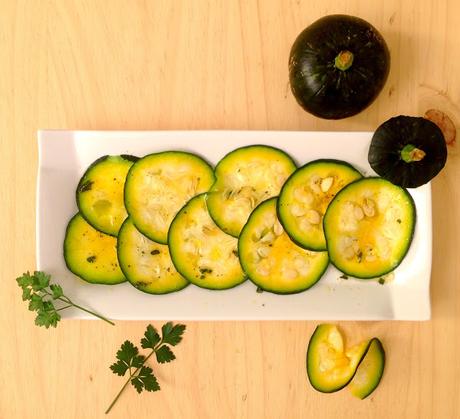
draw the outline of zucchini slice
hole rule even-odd
[[[130,283],[139,290],[152,294],[164,294],[181,290],[190,283],[178,273],[174,266],[170,257],[168,246],[156,243],[150,240],[137,230],[130,218],[127,218],[119,231],[117,248],[119,264],[124,274]]]
[[[382,344],[378,338],[373,338],[370,343],[369,349],[362,361],[359,365],[355,375],[349,385],[350,390],[353,395],[361,399],[363,399],[370,395],[376,388],[380,382],[383,374],[385,363],[385,352]]]
[[[323,223],[329,254],[331,261],[339,270],[348,275],[358,278],[372,278],[387,274],[398,266],[406,255],[411,243],[415,226],[416,214],[414,202],[410,194],[404,189],[381,178],[367,178],[353,182],[340,191],[330,204],[324,217]]]
[[[370,344],[369,340],[364,341],[346,350],[342,335],[335,325],[327,324],[320,324],[315,330],[309,342],[307,352],[307,376],[312,386],[317,390],[324,393],[329,393],[337,391],[343,388],[351,381],[355,374],[357,368],[368,351]]]
[[[173,219],[177,213],[190,198],[208,190],[214,182],[214,174],[210,165],[201,158],[191,153],[176,151],[170,151],[147,155],[133,165],[128,174],[125,186],[125,206],[134,224],[139,231],[150,239],[161,244],[167,244],[168,229]]]
[[[234,237],[238,237],[252,210],[262,201],[278,195],[282,186],[291,173],[296,169],[296,165],[290,157],[283,151],[269,146],[259,145],[254,145],[236,149],[225,156],[215,168],[216,180],[207,197],[207,204],[209,212],[214,221],[222,230]]]
[[[117,238],[103,233],[95,229],[84,219],[79,212],[69,222],[66,230],[64,244],[64,256],[65,262],[69,270],[84,280],[91,283],[112,285],[127,281],[119,266],[117,258]]]
[[[210,289],[219,290],[231,288],[243,282],[246,278],[239,262],[237,248],[237,239],[225,233],[217,227],[209,215],[206,205],[206,195],[202,194],[190,200],[179,212],[174,219],[169,230],[168,239],[171,257],[176,268],[184,277],[197,286]]]
[[[117,236],[120,227],[127,215],[124,205],[123,193],[126,176],[130,168],[138,158],[130,155],[121,155],[117,156],[104,156],[98,159],[90,165],[79,182],[76,193],[76,200],[80,213],[86,220],[91,225],[96,229],[102,232],[110,235]]]
[[[276,216],[276,198],[272,198],[260,204],[252,213],[242,231],[239,240],[239,256],[243,268],[251,280],[259,287],[266,291],[281,294],[289,294],[301,292],[313,286],[321,277],[326,270],[329,261],[327,252],[313,252],[297,246],[284,231]]]
[[[349,164],[343,161],[322,159],[313,161],[296,170],[288,179],[281,190],[277,205],[278,217],[286,232],[295,243],[304,248],[317,251],[326,250],[326,242],[323,231],[322,220],[328,206],[333,197],[346,185],[362,177],[361,173]]]

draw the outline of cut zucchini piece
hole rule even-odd
[[[369,349],[359,366],[349,386],[351,393],[358,398],[363,399],[369,396],[376,388],[380,382],[383,374],[385,363],[385,352],[381,342],[378,338],[373,338],[370,343]]]
[[[117,258],[117,238],[103,233],[95,229],[82,217],[78,212],[69,222],[66,230],[64,244],[64,256],[65,262],[69,270],[84,280],[91,283],[112,285],[127,281],[119,266]]]
[[[133,165],[128,174],[125,186],[125,206],[137,229],[146,236],[152,240],[162,244],[167,244],[167,236],[169,227],[176,214],[190,198],[208,190],[214,182],[214,174],[210,165],[201,158],[190,153],[175,151],[170,151],[147,155]]]
[[[226,155],[215,168],[216,180],[208,195],[207,204],[210,215],[218,226],[224,231],[234,237],[238,237],[252,210],[261,202],[278,194],[282,186],[291,173],[296,169],[296,165],[290,157],[283,151],[269,146],[259,145],[255,145],[237,149]]]
[[[241,263],[248,276],[257,286],[266,291],[281,294],[289,294],[301,292],[313,286],[321,277],[328,267],[328,252],[313,252],[297,246],[284,231],[276,216],[276,198],[271,198],[258,206],[252,213],[242,231],[239,240],[239,254]]]
[[[337,391],[343,388],[351,381],[355,374],[357,368],[368,350],[370,344],[369,340],[364,341],[346,350],[342,335],[335,325],[327,324],[320,324],[315,330],[309,342],[307,352],[307,375],[312,386],[317,390],[324,393],[329,393]]]
[[[225,233],[217,227],[209,215],[206,205],[206,194],[201,194],[188,202],[178,213],[172,223],[169,232],[168,239],[171,257],[176,268],[182,275],[192,283],[203,288],[218,290],[231,288],[243,282],[246,278],[239,262],[237,248],[237,239]]]
[[[384,275],[392,271],[400,264],[407,253],[411,243],[415,226],[416,212],[414,202],[410,194],[404,189],[381,178],[367,178],[353,182],[340,191],[330,204],[326,212],[323,222],[329,255],[332,263],[341,271],[347,275],[359,278],[373,278]]]
[[[190,283],[178,273],[174,266],[170,257],[168,246],[156,243],[150,240],[137,230],[130,218],[127,218],[119,231],[117,248],[119,264],[123,272],[130,283],[139,290],[152,294],[164,294],[181,290]]]
[[[127,215],[124,205],[123,193],[126,176],[130,168],[138,158],[130,155],[122,155],[118,156],[103,156],[92,163],[81,178],[77,188],[76,195],[77,204],[81,215],[85,218],[88,223],[96,229],[102,232],[110,235],[117,236],[120,227]]]
[[[297,244],[306,249],[319,251],[326,250],[326,241],[324,235],[322,223],[323,217],[330,202],[333,198],[344,186],[362,177],[361,173],[349,164],[343,161],[322,159],[310,162],[294,172],[285,183],[280,193],[277,208],[279,219],[289,237]]]

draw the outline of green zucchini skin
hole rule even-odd
[[[308,250],[317,251],[322,251],[327,250],[326,240],[322,226],[323,216],[327,207],[332,199],[339,191],[335,185],[324,195],[318,197],[311,193],[316,199],[321,201],[318,208],[314,208],[321,216],[320,226],[322,234],[320,238],[317,231],[315,234],[300,231],[300,227],[293,224],[295,218],[287,212],[294,199],[292,195],[291,190],[297,186],[303,186],[303,181],[306,174],[317,169],[324,173],[329,172],[328,175],[336,177],[341,174],[343,179],[335,179],[334,183],[341,181],[347,184],[355,180],[362,178],[362,174],[353,166],[349,163],[341,160],[333,159],[319,159],[310,162],[299,168],[287,179],[280,192],[277,203],[277,216],[291,240],[299,246]],[[318,237],[311,237],[314,235]]]
[[[213,169],[210,164],[200,157],[192,153],[180,151],[166,151],[147,155],[137,161],[128,172],[124,192],[124,200],[125,206],[136,227],[140,232],[151,240],[161,244],[168,244],[168,229],[175,215],[192,197],[208,191],[215,179]],[[157,202],[149,202],[156,197],[162,198]]]
[[[314,389],[322,393],[331,393],[339,391],[348,385],[353,379],[359,367],[366,355],[371,345],[371,341],[368,341],[365,345],[363,344],[358,354],[357,358],[356,367],[351,369],[349,375],[342,382],[338,382],[336,385],[328,387],[321,383],[314,368],[316,363],[315,358],[317,354],[317,348],[318,340],[320,340],[325,332],[325,329],[330,325],[324,324],[319,324],[316,328],[308,343],[306,358],[306,368],[308,380]]]
[[[130,155],[119,155],[115,156],[105,155],[94,161],[87,169],[78,184],[76,191],[76,202],[80,213],[88,223],[96,229],[106,234],[116,237],[120,227],[127,215],[124,205],[123,193],[125,180],[129,169],[138,158]],[[98,210],[96,206],[104,201],[106,208]]]
[[[368,397],[378,386],[382,378],[384,371],[386,359],[384,347],[378,338],[373,338],[370,343],[369,348],[361,363],[358,367],[354,377],[349,386],[352,394],[362,400]],[[367,371],[371,373],[365,376]]]
[[[80,213],[76,213],[71,219],[67,225],[63,247],[63,253],[65,262],[68,269],[73,273],[89,283],[108,285],[113,285],[127,281],[118,264],[116,249],[116,238],[96,230],[82,217]]]
[[[281,188],[287,178],[297,167],[293,159],[284,151],[271,146],[256,144],[238,148],[226,154],[217,164],[215,170],[216,179],[207,196],[207,204],[210,216],[219,228],[225,232],[237,238],[253,209],[261,202],[279,194]]]
[[[402,263],[410,248],[414,235],[417,217],[415,203],[411,195],[406,189],[393,184],[387,180],[379,177],[369,177],[356,180],[349,184],[339,192],[331,202],[327,210],[323,220],[323,225],[331,264],[335,266],[340,271],[348,276],[360,279],[373,279],[387,274],[393,271]],[[373,271],[368,273],[364,272],[358,272],[345,266],[338,259],[340,254],[333,249],[331,244],[334,238],[333,226],[337,224],[336,221],[331,220],[334,209],[338,205],[343,201],[347,199],[347,194],[358,186],[362,186],[364,183],[369,184],[380,184],[388,188],[392,188],[398,191],[404,199],[408,208],[407,220],[409,227],[405,236],[405,245],[402,246],[402,250],[397,259],[386,268],[378,271]]]
[[[124,222],[119,232],[117,244],[117,253],[120,267],[128,281],[137,289],[148,294],[160,295],[175,292],[184,289],[190,283],[177,272],[170,258],[168,246],[156,243],[144,236],[138,231],[129,216]]]
[[[300,293],[312,287],[319,281],[326,271],[329,263],[327,252],[311,252],[300,247],[291,241],[277,220],[276,213],[277,197],[261,202],[251,214],[239,237],[238,244],[238,252],[242,266],[251,281],[262,290],[276,294],[283,295]],[[272,272],[267,274],[259,263],[264,263],[264,258],[273,260]],[[258,248],[271,249],[266,257],[257,259]],[[287,279],[287,270],[296,272],[294,278]],[[298,261],[303,262],[305,266],[294,266]],[[290,256],[293,258],[292,263],[285,263]],[[312,272],[305,267],[313,265]],[[272,237],[268,242],[267,237]],[[289,265],[290,269],[284,270]]]
[[[168,243],[172,261],[178,272],[191,283],[199,287],[212,290],[222,290],[229,289],[241,284],[247,279],[238,259],[237,246],[237,239],[227,234],[218,228],[209,215],[206,205],[206,193],[193,197],[177,214],[171,224],[168,234]]]

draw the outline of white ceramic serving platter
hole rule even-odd
[[[397,269],[393,280],[382,285],[375,281],[340,278],[341,274],[331,265],[321,280],[311,289],[296,295],[277,295],[266,292],[257,293],[256,288],[249,280],[234,289],[223,291],[208,291],[191,285],[179,292],[161,296],[149,295],[138,291],[128,283],[112,286],[88,284],[68,271],[64,262],[62,248],[66,225],[77,209],[74,195],[77,183],[87,167],[96,159],[107,154],[130,154],[140,156],[155,152],[177,149],[198,153],[214,165],[227,153],[238,147],[254,144],[265,144],[281,148],[294,158],[299,166],[317,158],[333,158],[348,161],[368,176],[373,173],[367,161],[367,150],[373,133],[363,132],[290,132],[256,131],[58,131],[46,130],[38,132],[39,152],[39,165],[37,189],[37,268],[51,274],[54,281],[60,283],[69,297],[77,303],[84,305],[112,319],[135,320],[387,320],[426,320],[430,318],[430,306],[429,287],[431,267],[432,226],[431,217],[431,190],[429,184],[410,191],[416,204],[417,220],[414,238],[407,256]],[[89,318],[86,313],[69,309],[62,312],[64,318]]]

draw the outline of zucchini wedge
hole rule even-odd
[[[243,282],[246,278],[239,262],[237,248],[237,239],[225,233],[217,227],[209,215],[206,205],[206,194],[202,194],[193,198],[178,212],[169,229],[168,242],[172,260],[177,270],[188,280],[199,287],[216,290],[228,289],[236,286]]]
[[[345,349],[345,344],[341,333],[335,325],[327,324],[320,324],[315,330],[309,342],[307,352],[307,376],[312,386],[318,391],[325,393],[330,393],[335,392],[345,387],[353,378],[358,367],[369,349],[370,344],[369,340],[364,341],[348,349]]]
[[[293,241],[300,246],[309,250],[320,251],[326,250],[326,241],[324,235],[322,223],[323,217],[330,202],[333,198],[344,186],[362,177],[361,173],[349,164],[343,161],[322,159],[313,161],[296,170],[288,179],[281,190],[277,205],[278,217],[286,232]]]
[[[281,294],[289,294],[301,292],[311,287],[319,280],[326,270],[329,261],[327,252],[313,252],[297,246],[284,231],[276,216],[276,198],[272,198],[261,203],[252,213],[242,231],[238,243],[238,250],[242,266],[249,277],[257,286],[266,291]]]
[[[415,204],[410,194],[404,189],[382,178],[366,178],[351,183],[339,192],[331,202],[324,217],[323,224],[331,263],[347,275],[362,279],[374,278],[391,272],[400,264],[407,253],[411,243],[415,226],[416,216]]]
[[[373,338],[370,343],[369,349],[362,361],[359,365],[355,375],[349,385],[349,389],[353,395],[361,399],[368,397],[376,388],[380,382],[383,374],[385,363],[385,352],[382,344],[378,338]]]
[[[84,217],[87,222],[96,229],[102,232],[116,237],[120,227],[127,215],[124,205],[123,193],[126,176],[130,168],[138,158],[130,155],[109,156],[107,155],[98,159],[90,165],[80,180],[76,192],[76,199],[80,214]]]
[[[207,204],[210,215],[217,225],[225,232],[233,236],[238,237],[252,210],[261,202],[278,194],[285,181],[296,168],[294,161],[283,151],[273,147],[261,145],[254,145],[236,149],[225,156],[217,165],[215,169],[216,179],[207,197]]]
[[[64,242],[64,257],[67,268],[77,276],[90,283],[111,285],[120,283],[126,280],[118,264],[116,247],[117,247],[117,238],[103,233],[95,229],[78,213],[69,222],[66,230]]]
[[[117,248],[119,264],[125,276],[132,285],[141,291],[152,294],[164,294],[181,290],[190,283],[178,273],[173,264],[169,253],[168,246],[156,243],[146,237],[136,229],[131,219],[127,218],[119,231]]]
[[[201,158],[193,154],[179,151],[169,151],[148,155],[137,161],[131,168],[127,176],[125,187],[125,206],[134,224],[139,231],[150,239],[161,244],[167,244],[168,229],[173,219],[177,213],[189,199],[196,195],[207,191],[214,182],[214,175],[213,170],[209,164]]]

